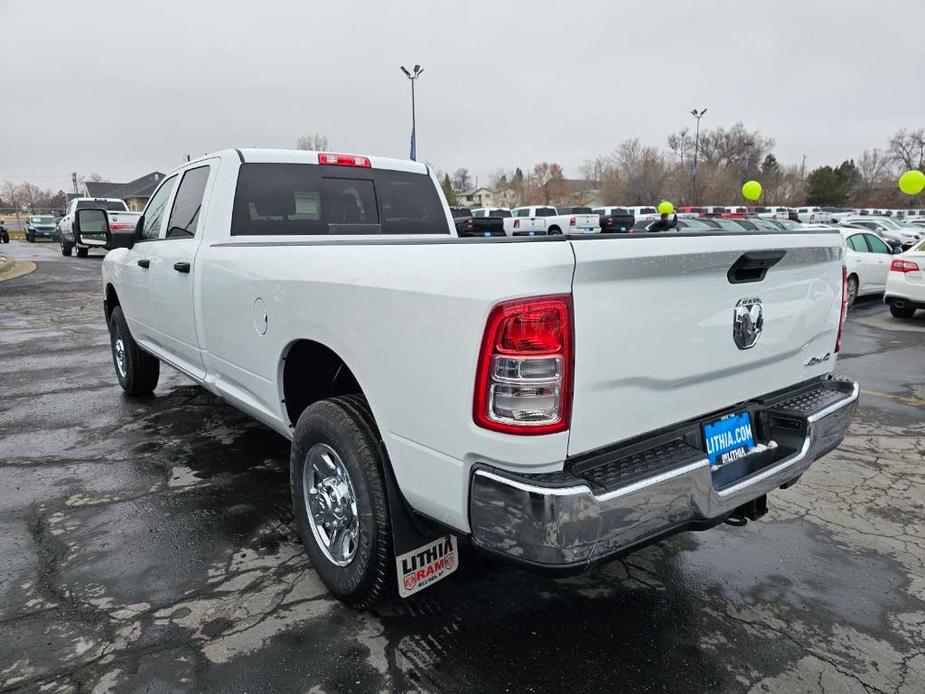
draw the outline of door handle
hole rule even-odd
[[[150,259],[140,259],[137,261],[137,265],[142,268],[147,269],[149,268],[150,264]]]
[[[177,271],[183,273],[189,273],[191,268],[190,262],[176,262],[173,267]]]

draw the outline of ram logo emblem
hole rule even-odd
[[[733,337],[736,346],[741,350],[746,350],[755,346],[763,330],[763,307],[760,298],[750,298],[739,300],[734,310]]]

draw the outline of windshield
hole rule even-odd
[[[537,208],[535,216],[537,217],[541,217],[556,216],[556,211],[554,208],[546,207],[544,208]]]
[[[888,228],[895,229],[902,229],[904,226],[891,219],[885,218],[883,219],[875,220],[879,223]]]
[[[34,216],[29,219],[32,224],[41,224],[45,225],[50,224],[54,224],[54,216]]]
[[[500,217],[507,218],[512,216],[510,211],[506,209],[493,209],[489,211],[489,216],[496,217]]]

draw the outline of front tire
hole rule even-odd
[[[89,249],[85,247],[81,247],[77,246],[76,249],[76,253],[77,257],[84,258],[88,256]]]
[[[383,472],[385,462],[380,451],[380,438],[366,400],[359,396],[343,396],[315,402],[302,412],[295,427],[291,452],[290,483],[296,526],[316,571],[334,596],[354,608],[364,608],[374,603],[385,591],[395,572],[392,545],[390,519]]]
[[[66,242],[62,241],[61,245],[61,249],[62,255],[67,257],[71,257],[73,248],[73,245]]]
[[[894,305],[890,305],[890,311],[893,316],[897,318],[913,318],[916,311],[916,307],[910,306],[898,307]]]
[[[113,361],[119,383],[125,392],[130,395],[149,395],[154,391],[159,379],[159,360],[141,349],[134,340],[131,335],[121,307],[116,305],[111,314],[109,325]]]

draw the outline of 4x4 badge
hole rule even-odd
[[[746,350],[755,346],[763,330],[763,307],[760,298],[749,298],[739,300],[734,310],[733,337],[736,346],[741,350]]]

